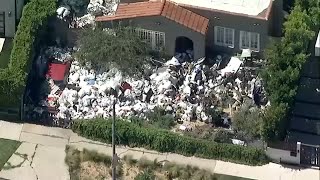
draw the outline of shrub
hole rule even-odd
[[[165,109],[158,107],[156,107],[153,111],[147,114],[147,118],[149,119],[149,122],[152,126],[157,128],[168,129],[172,128],[175,124],[174,117],[170,114],[168,114],[165,110]]]
[[[141,127],[132,123],[120,120],[116,122],[116,136],[118,137],[116,143],[133,147],[142,147],[162,152],[170,152],[190,156],[195,156],[203,158],[224,160],[243,164],[256,165],[267,163],[268,160],[263,150],[260,150],[255,148],[239,146],[231,144],[216,143],[211,141],[202,140],[176,134],[169,131],[153,128],[147,128]],[[95,120],[83,120],[75,121],[72,127],[73,131],[80,135],[88,138],[106,143],[112,143],[112,120],[97,119]]]
[[[244,103],[240,108],[233,116],[233,119],[232,124],[235,131],[244,135],[246,140],[252,140],[253,138],[257,138],[260,136],[260,132],[262,120],[261,115],[261,110],[254,106],[253,104],[249,103]]]
[[[156,178],[154,174],[151,170],[147,168],[148,169],[146,169],[142,172],[137,175],[134,179],[135,180],[155,180]]]
[[[26,85],[27,76],[33,61],[37,46],[41,40],[45,28],[47,24],[49,18],[55,14],[56,8],[56,0],[32,0],[25,5],[14,39],[13,48],[11,52],[10,60],[8,68],[4,69],[0,71],[0,106],[5,107],[11,106],[18,107],[21,101],[22,96]]]

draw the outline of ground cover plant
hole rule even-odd
[[[169,180],[173,179],[190,180],[249,180],[249,179],[237,177],[218,174],[213,174],[206,170],[200,169],[199,168],[187,165],[180,165],[175,163],[165,162],[160,162],[156,160],[152,161],[144,158],[138,160],[131,157],[133,156],[128,155],[119,160],[116,173],[119,180]],[[65,161],[69,168],[70,176],[70,180],[86,180],[107,179],[111,179],[112,175],[111,167],[111,163],[112,157],[106,155],[85,149],[82,151],[80,151],[75,148],[71,146],[66,146],[66,157]]]

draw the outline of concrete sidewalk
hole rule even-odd
[[[0,138],[18,140],[23,142],[14,155],[7,161],[12,165],[17,165],[23,162],[21,166],[11,169],[0,171],[0,177],[12,180],[68,180],[69,176],[67,167],[64,162],[65,155],[64,150],[66,145],[72,145],[80,149],[85,148],[91,150],[96,150],[99,152],[111,155],[112,149],[110,145],[89,140],[79,136],[70,130],[27,124],[17,124],[0,121]],[[144,157],[151,160],[156,159],[160,161],[164,160],[181,164],[189,164],[200,168],[207,169],[215,173],[249,178],[263,180],[299,180],[303,179],[312,180],[320,180],[320,171],[315,169],[299,169],[292,167],[284,167],[280,165],[272,163],[262,166],[249,166],[214,160],[203,159],[194,157],[186,157],[181,155],[169,153],[160,153],[139,148],[128,148],[119,146],[116,150],[118,155],[122,157],[126,155],[131,155],[137,159]],[[19,154],[27,154],[27,161],[20,157]]]

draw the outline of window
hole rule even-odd
[[[260,35],[257,33],[252,32],[240,31],[240,49],[250,49],[255,51],[259,51],[260,49]]]
[[[228,47],[233,48],[234,46],[234,29],[228,28],[217,26],[215,26],[214,29],[214,35],[215,43],[216,45]]]
[[[140,37],[148,43],[150,43],[153,50],[161,50],[165,45],[165,33],[156,31],[154,31],[143,29],[138,28],[136,31]]]

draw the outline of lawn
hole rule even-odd
[[[13,153],[14,153],[21,143],[17,141],[2,139],[0,137],[0,170],[1,170],[5,163],[6,163]]]
[[[6,38],[5,41],[2,51],[0,53],[0,68],[6,68],[8,65],[10,57],[11,52],[13,45],[13,40],[8,38]]]

